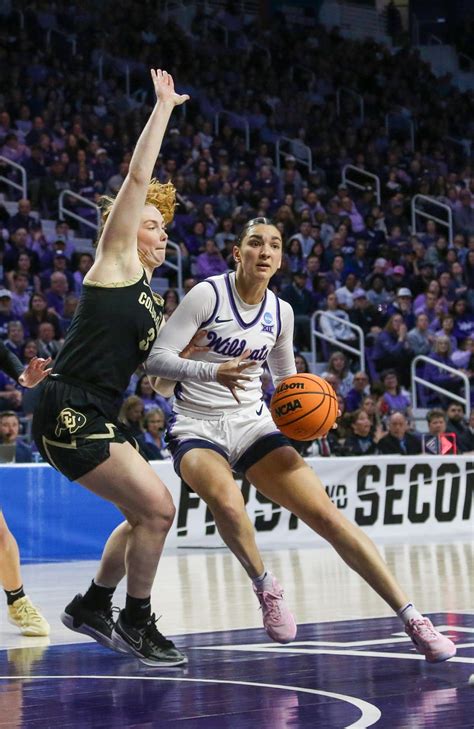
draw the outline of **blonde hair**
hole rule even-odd
[[[166,225],[173,221],[176,204],[176,190],[172,182],[162,183],[158,182],[154,177],[148,185],[145,205],[151,205],[159,210],[162,215]],[[107,220],[117,197],[103,195],[99,200],[99,206],[101,209],[101,221],[96,241],[94,245],[97,246],[105,226]]]

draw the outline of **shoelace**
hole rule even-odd
[[[120,608],[116,606],[109,606],[111,607],[104,610],[99,610],[97,611],[103,618],[107,624],[112,631],[115,625],[115,621],[113,615],[115,613],[120,613]]]
[[[278,601],[282,599],[283,595],[282,592],[277,594],[267,591],[265,591],[261,593],[260,592],[259,596],[263,605],[261,605],[261,610],[264,606],[267,613],[271,620],[275,621],[279,621],[281,617],[281,613],[280,606]]]
[[[170,648],[174,648],[173,642],[165,638],[157,629],[156,624],[161,617],[160,615],[157,619],[154,612],[148,619],[143,627],[138,630],[143,633],[152,644],[155,647],[166,649]]]
[[[422,619],[417,619],[410,621],[415,631],[420,637],[421,639],[429,641],[436,639],[438,637],[436,632],[434,628],[428,623]]]
[[[23,622],[31,621],[41,623],[43,620],[42,616],[32,603],[25,601],[18,604],[20,605],[15,606],[18,619]]]

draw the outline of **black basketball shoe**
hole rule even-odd
[[[167,639],[157,630],[155,614],[151,615],[145,622],[135,626],[130,625],[125,622],[125,611],[121,610],[112,634],[112,639],[115,649],[128,652],[134,655],[143,663],[149,666],[160,667],[170,667],[179,666],[187,663],[187,656],[175,647],[173,642]]]
[[[71,602],[66,607],[61,615],[61,621],[70,630],[90,636],[103,646],[114,650],[118,650],[114,645],[112,639],[112,634],[115,623],[113,617],[113,610],[112,605],[106,609],[92,609],[83,605],[83,595],[77,594]]]

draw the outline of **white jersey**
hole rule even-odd
[[[185,297],[155,341],[146,365],[148,373],[178,380],[175,392],[174,410],[179,413],[203,419],[216,418],[230,411],[256,405],[262,400],[261,379],[264,363],[267,362],[275,383],[296,372],[293,349],[293,311],[288,303],[279,299],[272,291],[267,290],[262,301],[255,305],[246,304],[238,294],[235,287],[235,273],[231,272],[210,278],[196,285]],[[237,390],[241,405],[236,402],[229,389],[216,382],[218,365],[240,355],[247,349],[251,350],[249,357],[256,365],[244,371],[253,378],[245,384],[246,390]],[[180,358],[179,354],[199,329],[207,332],[198,343],[209,347],[209,352],[197,353],[189,360]]]

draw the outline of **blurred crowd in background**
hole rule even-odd
[[[168,318],[183,295],[201,279],[233,269],[232,247],[245,221],[259,215],[270,217],[281,231],[284,243],[283,265],[272,281],[272,289],[292,305],[295,315],[295,349],[299,371],[311,371],[311,316],[323,310],[317,325],[327,339],[318,345],[318,361],[326,363],[323,374],[337,390],[343,415],[337,428],[324,441],[299,447],[322,455],[421,451],[421,440],[413,431],[409,365],[418,354],[430,357],[423,376],[455,396],[462,392],[462,380],[435,365],[438,361],[466,374],[474,393],[474,185],[472,162],[459,140],[474,138],[473,92],[460,93],[449,76],[435,78],[414,47],[391,50],[372,41],[351,41],[318,25],[302,30],[277,13],[263,29],[257,21],[247,23],[231,3],[212,18],[198,10],[187,34],[176,24],[159,18],[151,2],[84,2],[80,4],[35,2],[24,8],[22,29],[17,8],[0,25],[0,156],[25,168],[28,182],[25,197],[0,180],[0,322],[0,338],[26,365],[34,355],[56,357],[78,304],[83,278],[93,263],[92,228],[84,222],[59,220],[58,197],[66,188],[97,204],[102,194],[116,195],[126,175],[133,147],[153,105],[149,67],[164,67],[174,76],[178,91],[189,93],[191,101],[174,114],[154,174],[161,182],[171,180],[177,189],[178,211],[167,232],[181,252],[184,280],[180,291],[175,270],[166,264],[155,273],[169,284],[163,294]],[[167,457],[163,434],[172,404],[154,393],[144,375],[138,372],[131,381],[121,416],[145,443],[150,458]],[[474,450],[474,422],[465,418],[462,404],[428,389],[420,394],[422,406],[430,410],[427,431],[456,433],[458,453]],[[19,418],[25,428],[38,395],[23,390],[0,371],[0,437]],[[453,231],[431,218],[429,205],[414,234],[409,205],[417,193],[442,202],[452,210]],[[380,177],[381,202],[373,185],[353,186],[342,181],[342,169],[349,164]],[[414,146],[403,122],[388,136],[384,116],[393,110],[415,124]],[[352,323],[364,330],[365,363],[336,345],[356,343]],[[359,117],[357,99],[346,95],[338,110],[335,95],[339,88],[353,89],[364,98],[364,117]],[[68,200],[69,207],[88,222],[95,221],[95,211],[80,200]],[[18,184],[18,172],[0,160],[0,175]],[[277,160],[277,141],[282,137],[293,140]],[[266,375],[262,385],[267,402],[271,398],[272,379]],[[311,149],[312,169],[305,164],[303,150]],[[177,263],[176,250],[170,247],[168,260]],[[66,34],[75,33],[75,54]]]

